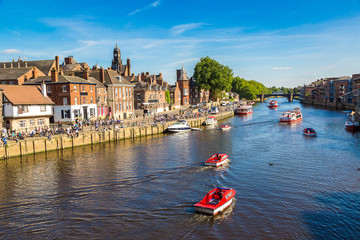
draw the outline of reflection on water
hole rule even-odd
[[[0,162],[0,239],[29,239],[56,238],[67,239],[100,238],[143,239],[305,239],[313,238],[326,239],[336,238],[357,239],[360,231],[359,187],[360,173],[360,134],[352,134],[344,130],[345,113],[321,109],[289,102],[284,98],[278,98],[279,110],[269,109],[266,103],[255,104],[253,115],[236,117],[223,122],[233,127],[230,131],[220,131],[216,128],[203,127],[204,131],[197,131],[143,138],[132,141],[123,141],[23,157]],[[192,206],[202,199],[205,194],[216,186],[231,187],[237,191],[236,200],[226,212],[214,217],[195,214]],[[279,112],[301,106],[304,120],[294,125],[279,124]],[[229,154],[232,162],[219,168],[205,167],[202,163],[217,151]],[[313,127],[318,133],[318,138],[305,138],[301,130],[306,127]]]

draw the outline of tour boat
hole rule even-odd
[[[252,110],[253,106],[252,105],[246,104],[247,105],[243,104],[245,105],[241,105],[236,108],[235,112],[236,114],[245,115],[250,114],[254,111]]]
[[[168,131],[171,132],[181,132],[190,131],[191,129],[191,128],[187,122],[186,120],[180,120],[178,121],[172,125],[168,127]]]
[[[223,188],[217,187],[206,194],[206,195],[201,201],[194,205],[194,208],[196,212],[204,213],[206,214],[215,215],[219,213],[224,211],[226,208],[230,206],[236,193],[235,189],[229,188]]]
[[[306,128],[303,130],[303,134],[306,136],[310,136],[313,137],[317,136],[317,135],[316,131],[312,128]]]
[[[231,126],[230,126],[226,124],[222,124],[220,127],[221,130],[227,130],[231,129]]]
[[[204,125],[212,125],[217,124],[217,121],[215,117],[214,116],[210,116],[205,120]]]
[[[299,108],[294,108],[294,110],[283,112],[280,116],[280,122],[285,123],[293,123],[298,122],[302,120],[302,114]]]
[[[272,100],[269,102],[269,106],[267,107],[274,109],[278,107],[278,104],[276,100]]]
[[[211,114],[218,114],[219,112],[219,111],[218,107],[212,107],[211,110]]]
[[[355,131],[360,131],[360,117],[358,112],[353,111],[349,114],[348,115],[347,120],[345,124],[346,130],[354,132]]]
[[[204,163],[205,166],[215,166],[217,167],[221,165],[226,163],[229,159],[227,154],[223,154],[217,153],[213,155],[206,161]]]

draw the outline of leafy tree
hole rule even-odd
[[[200,59],[200,60],[196,65],[194,69],[194,74],[193,76],[196,80],[196,84],[198,89],[202,89],[209,90],[210,93],[208,98],[212,99],[217,96],[223,91],[230,91],[232,87],[231,83],[233,78],[233,74],[232,69],[219,63],[215,60],[209,57],[205,57]]]
[[[166,90],[165,93],[165,99],[168,104],[172,103],[171,102],[170,94],[169,90]]]

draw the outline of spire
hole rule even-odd
[[[179,80],[189,80],[189,79],[186,72],[184,68],[184,66],[183,64],[180,75]]]

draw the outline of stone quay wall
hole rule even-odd
[[[101,132],[97,131],[80,132],[78,137],[69,137],[65,135],[54,135],[50,141],[46,137],[38,138],[31,138],[24,140],[16,142],[10,140],[8,145],[4,147],[0,147],[0,159],[7,159],[13,157],[17,157],[32,154],[77,147],[81,146],[97,144],[105,142],[117,141],[142,137],[160,134],[166,132],[167,128],[176,121],[168,122],[164,124],[158,124],[157,126],[133,127],[123,128]],[[206,118],[202,117],[203,118],[191,119],[186,119],[192,128],[199,127],[202,125]],[[234,116],[234,111],[229,111],[227,112],[223,112],[214,116],[220,121]]]
[[[317,106],[319,106],[332,109],[340,109],[345,110],[343,109],[351,110],[355,110],[356,107],[355,104],[350,103],[332,102],[326,102],[318,100],[313,99],[309,100],[305,99],[300,101],[303,102],[301,103]]]

